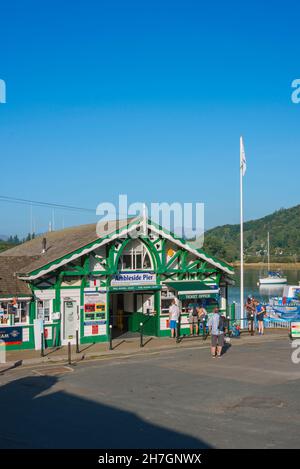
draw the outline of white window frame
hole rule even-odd
[[[18,321],[20,322],[14,321],[15,326],[16,325],[24,325],[29,324],[29,305],[28,301],[20,300],[18,300],[17,303],[17,309],[19,317],[21,318],[21,310],[24,309],[25,309],[25,311],[26,321]],[[22,308],[21,305],[23,303],[25,304],[25,308]],[[16,313],[15,316],[16,318]]]
[[[53,299],[51,298],[41,298],[43,299],[38,298],[36,301],[36,316],[38,319],[39,315],[39,309],[43,309],[42,310],[42,314],[43,318],[45,324],[49,324],[53,322],[52,316],[53,310]],[[44,304],[45,302],[49,302],[49,320],[45,320],[45,309],[46,309]],[[38,304],[40,303],[41,302],[43,303],[43,307],[41,308],[39,308]]]
[[[13,312],[16,309],[18,313],[14,312],[14,316],[14,325],[28,325],[29,323],[29,302],[25,300],[17,300],[17,307],[18,308],[13,308]],[[21,318],[21,311],[22,309],[21,304],[24,303],[25,305],[25,311],[26,317],[26,321],[22,322],[23,321],[17,321],[15,320],[16,316]],[[12,314],[8,312],[9,308],[8,306],[11,301],[12,300],[7,300],[9,301],[2,301],[0,302],[4,305],[3,310],[5,311],[4,315],[8,317],[8,314]],[[2,325],[9,325],[8,321],[7,323],[3,324],[0,323]]]
[[[119,259],[118,266],[119,270],[126,271],[145,271],[149,270],[149,271],[153,270],[152,261],[151,255],[145,245],[141,242],[138,246],[134,246],[127,248],[127,245],[121,254]],[[131,256],[131,263],[130,267],[127,267],[123,260],[123,255]],[[141,262],[141,266],[137,268],[137,258],[138,254],[142,256]],[[145,257],[148,256],[150,263],[149,267],[144,267]],[[129,247],[132,244],[130,243]],[[142,245],[142,250],[141,248]]]

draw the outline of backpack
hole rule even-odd
[[[223,316],[220,316],[219,321],[218,329],[220,332],[224,332],[225,328],[225,321]]]

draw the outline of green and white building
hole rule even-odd
[[[232,282],[233,268],[228,264],[209,255],[148,219],[138,217],[131,219],[105,222],[97,224],[89,224],[48,233],[6,251],[0,254],[0,339],[4,340],[9,348],[27,349],[40,347],[40,332],[42,327],[47,347],[75,343],[77,333],[81,344],[105,341],[109,341],[109,325],[113,325],[113,335],[138,331],[142,321],[145,335],[169,336],[168,311],[172,298],[178,298],[182,312],[180,329],[182,334],[188,332],[187,305],[192,302],[203,302],[208,311],[217,304],[225,313],[227,309],[228,287]]]

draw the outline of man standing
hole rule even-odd
[[[221,318],[219,313],[219,309],[216,307],[214,310],[213,314],[210,318],[208,323],[209,329],[211,333],[211,354],[214,359],[217,351],[217,357],[219,358],[221,357],[222,349],[224,345],[224,322],[223,318]]]
[[[169,316],[171,333],[171,337],[174,338],[176,333],[177,322],[179,319],[180,313],[178,305],[177,306],[176,302],[175,298],[174,298],[169,309]]]

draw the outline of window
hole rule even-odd
[[[143,269],[143,270],[152,268],[150,257],[148,252],[144,244],[139,241],[135,240],[128,244],[120,257],[118,267],[119,270],[139,270]]]
[[[29,316],[28,313],[28,303],[24,301],[18,301],[17,304],[14,321],[16,323],[28,323]]]
[[[51,300],[38,300],[37,303],[37,318],[39,319],[43,319],[45,323],[46,322],[50,322],[51,318]]]
[[[25,323],[25,324],[29,322],[29,306],[28,302],[24,301],[16,301],[14,305],[12,301],[6,301],[1,303],[0,308],[0,324],[8,324],[8,315],[13,313],[14,317],[14,323],[17,324],[21,323]]]

